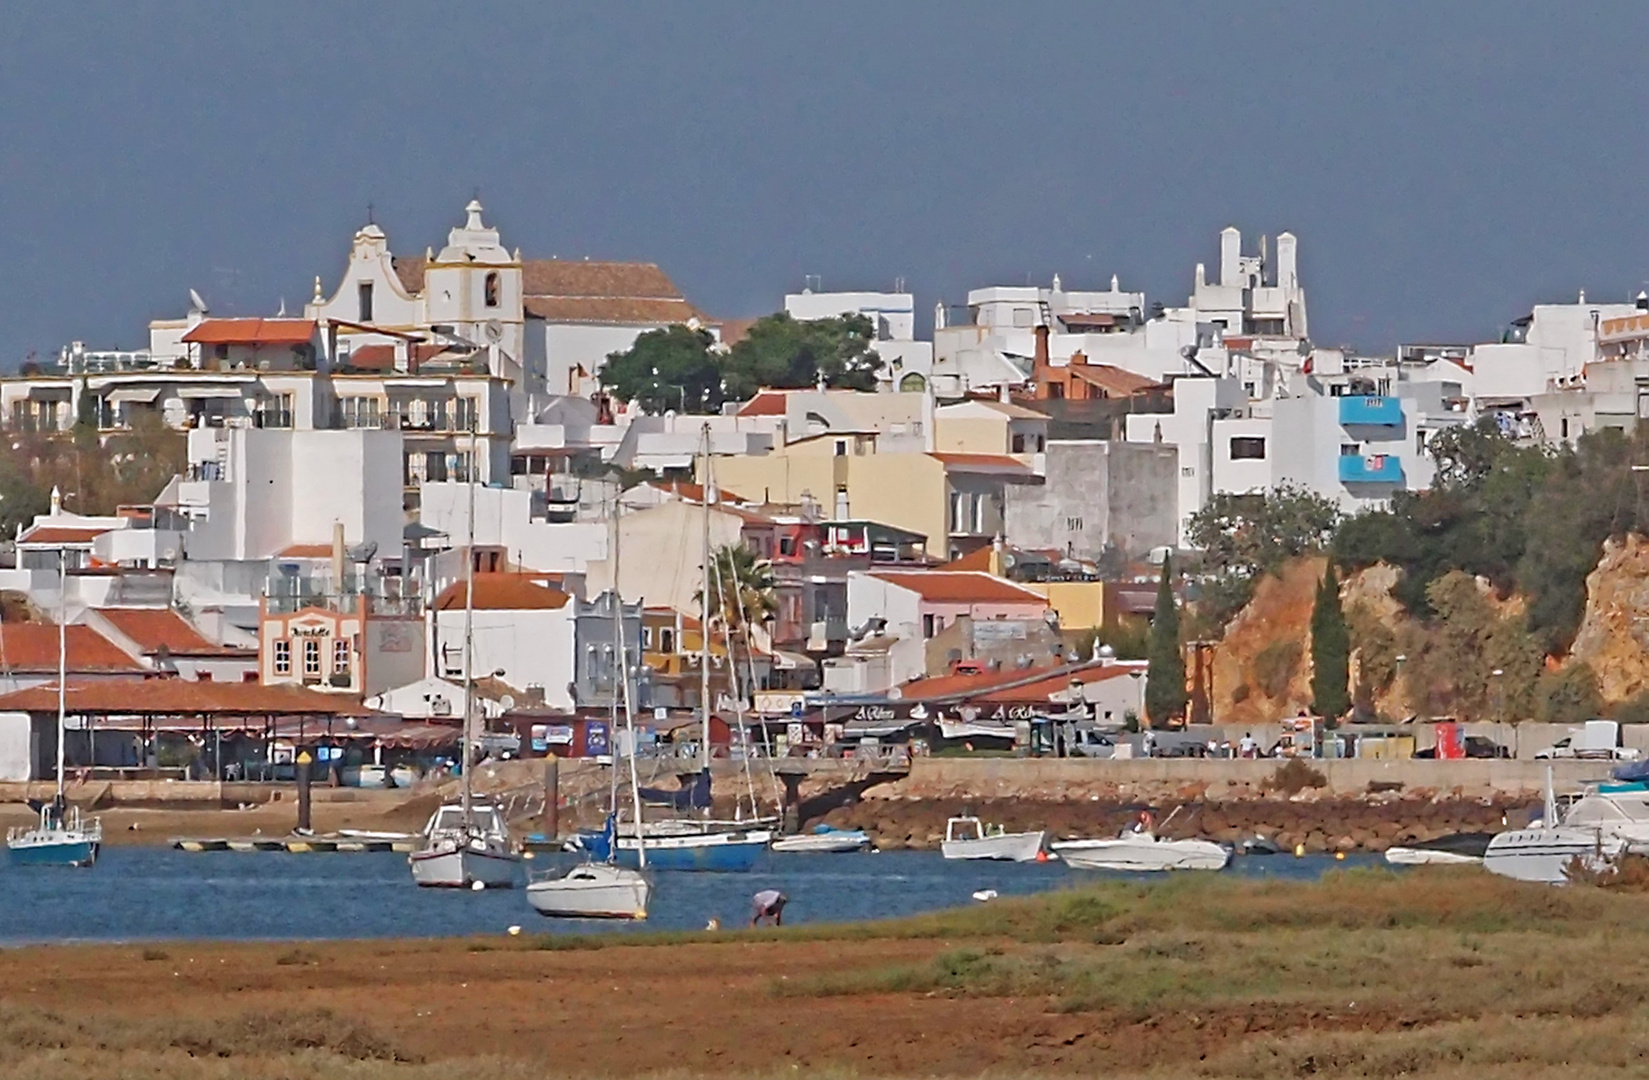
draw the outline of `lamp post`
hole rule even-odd
[[[1499,724],[1504,722],[1504,686],[1501,680],[1504,673],[1503,669],[1497,667],[1491,671],[1494,716],[1495,722]]]

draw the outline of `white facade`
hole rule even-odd
[[[189,432],[190,474],[176,486],[176,509],[190,521],[183,542],[186,558],[196,561],[266,560],[295,544],[332,544],[335,524],[342,524],[347,544],[373,543],[381,557],[395,557],[401,550],[404,518],[401,499],[402,450],[400,433],[389,431],[288,431],[209,427]]]
[[[556,609],[478,609],[473,612],[473,674],[476,679],[492,676],[521,691],[543,687],[545,704],[550,708],[569,709],[575,704],[568,688],[574,679],[574,604],[570,601]],[[430,677],[462,681],[464,671],[463,640],[465,614],[462,605],[432,612],[433,627]]]
[[[870,573],[850,572],[847,581],[848,625],[861,628],[877,617],[886,621],[872,650],[878,661],[860,675],[888,680],[878,685],[832,687],[827,680],[826,687],[846,691],[877,691],[901,684],[926,673],[926,644],[921,617],[922,600],[918,593]]]
[[[550,522],[532,517],[533,492],[525,489],[479,487],[475,488],[475,546],[503,548],[511,564],[525,570],[549,573],[585,573],[591,563],[607,558],[609,528],[604,522]],[[454,546],[465,546],[469,532],[470,487],[466,483],[425,484],[419,513],[421,524],[445,533]]]

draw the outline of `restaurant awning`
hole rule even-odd
[[[106,400],[112,404],[127,403],[151,403],[155,401],[161,392],[159,386],[149,388],[122,388],[111,391],[106,396]]]

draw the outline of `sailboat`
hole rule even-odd
[[[771,822],[712,821],[707,817],[699,820],[683,819],[656,822],[644,829],[620,830],[613,840],[618,865],[636,867],[644,841],[649,864],[659,870],[729,872],[749,872],[774,838]],[[711,576],[714,571],[710,541],[711,492],[713,485],[709,426],[703,427],[704,481],[702,532],[702,576],[700,592],[701,649],[700,654],[701,691],[700,774],[687,802],[708,812],[711,768],[711,711],[713,703],[710,684]],[[728,658],[731,672],[732,649]]]
[[[37,825],[9,828],[7,836],[9,859],[12,865],[93,866],[100,851],[102,835],[100,818],[82,820],[79,808],[68,806],[65,794],[66,692],[66,553],[59,548],[60,606],[59,610],[58,705],[56,744],[56,792],[51,802],[38,806],[39,818]],[[54,506],[58,501],[54,490]]]
[[[515,886],[520,855],[512,845],[501,810],[494,805],[476,802],[472,788],[474,731],[473,633],[476,443],[473,424],[470,433],[468,540],[465,555],[464,662],[465,708],[460,740],[461,800],[440,806],[426,825],[422,847],[408,855],[413,879],[418,886],[460,888],[509,888]]]
[[[552,872],[529,881],[526,890],[528,902],[540,914],[553,917],[583,918],[646,919],[654,883],[646,872],[647,854],[636,755],[637,748],[629,662],[629,650],[623,634],[624,614],[618,571],[619,554],[617,508],[614,504],[612,538],[612,589],[617,669],[622,686],[631,795],[638,835],[636,868],[618,865],[614,856],[618,797],[615,760],[611,810],[606,820],[601,862],[592,857],[564,872]],[[615,709],[619,694],[614,694]]]

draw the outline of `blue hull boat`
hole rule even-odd
[[[773,839],[772,830],[763,828],[646,837],[646,869],[664,871],[749,872]],[[580,845],[597,862],[609,857],[609,833],[586,832],[579,835]],[[615,862],[621,867],[636,869],[640,866],[637,840],[631,836],[618,838]]]
[[[99,843],[88,839],[67,839],[59,840],[44,839],[35,843],[9,846],[9,862],[15,866],[45,866],[88,867],[94,865],[99,851]]]

